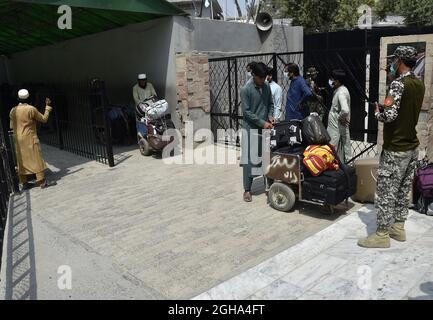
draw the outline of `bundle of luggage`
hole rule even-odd
[[[423,214],[426,214],[433,217],[433,164],[429,164],[419,167],[416,171],[415,180],[415,184],[417,196],[418,199],[416,205],[416,210]]]
[[[341,162],[334,147],[330,143],[331,139],[319,116],[311,115],[301,121],[297,120],[281,122],[275,125],[271,133],[271,151],[279,153],[284,153],[297,154],[301,157],[303,165],[301,169],[304,175],[302,199],[314,201],[322,201],[335,206],[356,193],[357,177],[354,167],[347,166]]]
[[[310,115],[302,121],[298,120],[284,121],[276,124],[271,132],[271,148],[273,152],[286,153],[293,153],[290,151],[296,148],[296,152],[302,151],[303,164],[312,176],[318,176],[327,170],[339,170],[339,161],[333,146],[329,144],[331,139],[327,131],[319,117],[314,115]]]
[[[136,107],[136,112],[138,117],[143,118],[147,116],[148,117],[153,120],[159,119],[168,114],[169,112],[169,107],[167,101],[163,99],[156,101],[152,98],[139,103]]]

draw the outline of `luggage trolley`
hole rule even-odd
[[[356,176],[352,167],[345,167],[350,173],[350,177],[345,170],[340,169],[339,175],[345,175],[341,178],[346,182],[340,188],[336,188],[329,197],[327,186],[320,183],[320,177],[312,177],[308,176],[307,182],[306,177],[302,171],[302,158],[300,154],[292,153],[283,153],[276,151],[270,153],[270,163],[265,170],[264,174],[269,204],[278,211],[290,211],[294,206],[297,201],[318,205],[326,208],[329,213],[333,214],[335,211],[335,206],[344,201],[348,202],[348,198],[356,192]],[[314,188],[312,182],[319,182],[314,184]]]
[[[172,122],[167,102],[164,100],[158,100],[151,98],[138,104],[136,108],[136,117],[137,137],[140,153],[144,156],[148,156],[155,152],[161,152],[169,143],[173,141],[173,136],[168,141],[163,139],[163,136],[166,130],[171,129],[175,129],[174,123]],[[171,151],[171,156],[174,154]]]
[[[268,201],[273,208],[280,211],[290,211],[294,206],[297,200],[303,202],[302,191],[302,183],[304,179],[304,176],[301,170],[301,157],[297,154],[292,154],[275,152],[271,152],[270,157],[270,164],[265,172],[266,191],[268,196]],[[330,212],[334,211],[332,206],[329,206]],[[316,202],[310,201],[305,202],[317,204]],[[318,204],[325,205],[322,202]]]

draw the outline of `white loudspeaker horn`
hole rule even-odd
[[[269,14],[265,12],[260,12],[257,16],[256,21],[256,25],[259,30],[264,32],[268,31],[272,28],[273,24],[273,20],[270,14]]]

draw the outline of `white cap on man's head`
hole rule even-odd
[[[24,89],[22,89],[18,91],[18,98],[20,99],[24,99],[22,100],[29,98],[29,94],[28,90]]]
[[[145,74],[139,74],[138,76],[138,80],[146,80],[147,79],[147,75]]]

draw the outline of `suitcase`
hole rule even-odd
[[[286,121],[280,122],[275,124],[273,129],[271,132],[271,147],[276,148],[287,146],[302,145],[301,121],[295,120],[290,121]]]
[[[324,171],[320,176],[315,177],[308,173],[304,174],[304,180],[302,183],[302,196],[303,200],[312,201],[330,205],[337,205],[339,204],[356,193],[357,179],[355,168],[348,166],[343,166],[344,168],[337,171],[331,170]]]
[[[365,159],[356,160],[355,163],[356,173],[358,178],[357,187],[357,191],[353,197],[353,200],[359,202],[363,203],[367,202],[374,203],[375,201],[375,197],[377,181],[377,172],[379,165],[379,158],[367,158]]]
[[[287,146],[279,148],[278,148],[273,151],[273,152],[278,153],[287,154],[298,155],[301,157],[301,161],[303,158],[303,154],[305,150],[305,147],[301,146]]]
[[[416,172],[417,191],[423,196],[427,198],[433,198],[433,164],[431,165],[427,165],[427,166],[423,168],[419,168]]]

